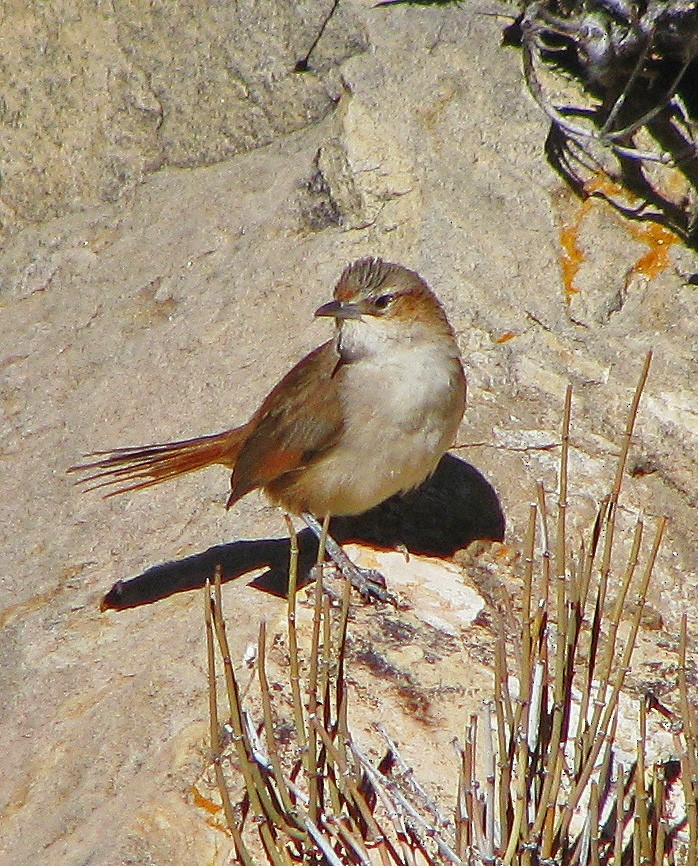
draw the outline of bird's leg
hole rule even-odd
[[[384,577],[377,570],[360,568],[352,562],[342,548],[327,532],[327,520],[322,527],[315,517],[308,513],[302,513],[302,517],[305,523],[316,536],[322,549],[323,545],[327,553],[344,577],[350,581],[365,599],[375,598],[384,601],[390,601],[390,595],[386,589]]]
[[[330,519],[330,515],[326,514],[322,524],[322,530],[320,538],[318,540],[318,546],[317,561],[320,566],[325,560],[329,525]]]

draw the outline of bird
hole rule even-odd
[[[289,514],[302,516],[317,533],[319,520],[361,514],[394,495],[407,492],[429,477],[454,441],[465,410],[466,381],[455,333],[439,300],[417,271],[370,256],[346,266],[334,288],[333,299],[316,309],[315,316],[335,319],[334,336],[300,360],[273,388],[247,423],[216,433],[178,441],[92,452],[67,471],[85,473],[79,482],[91,489],[108,488],[107,496],[140,490],[217,463],[232,471],[227,509],[252,490],[261,489],[272,502]]]

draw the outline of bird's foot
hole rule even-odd
[[[396,598],[387,590],[385,577],[375,569],[362,568],[353,563],[338,543],[330,536],[323,532],[321,525],[311,515],[303,514],[303,518],[309,527],[324,543],[326,552],[344,578],[350,581],[353,587],[358,590],[365,601],[377,600],[397,604]]]
[[[336,563],[338,569],[346,580],[350,581],[352,585],[360,594],[363,600],[368,602],[375,600],[386,602],[393,600],[387,588],[384,576],[375,569],[360,567],[347,558],[347,562],[342,564]]]
[[[371,568],[364,568],[357,565],[351,560],[340,546],[332,541],[326,549],[333,568],[358,591],[365,602],[380,601],[396,604],[396,600],[388,590],[385,578],[379,571]]]

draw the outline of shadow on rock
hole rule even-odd
[[[433,475],[418,488],[402,496],[395,496],[360,516],[336,518],[331,523],[331,533],[338,542],[366,542],[378,547],[392,549],[402,544],[411,553],[447,557],[478,539],[500,541],[504,538],[505,520],[496,492],[476,468],[448,453],[442,459]],[[265,566],[267,571],[252,581],[251,585],[280,596],[287,595],[290,554],[289,538],[249,541],[238,541],[213,547],[201,553],[176,561],[157,565],[132,578],[116,582],[102,601],[102,609],[122,610],[157,601],[179,592],[203,587],[207,578],[212,579],[216,568],[220,566],[224,583]],[[299,554],[299,586],[308,583],[310,570],[317,557],[317,539],[306,529],[298,534]]]

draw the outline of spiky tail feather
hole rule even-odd
[[[193,471],[215,464],[220,464],[232,469],[245,436],[245,428],[241,427],[220,433],[180,441],[92,452],[86,458],[100,458],[70,467],[67,472],[78,472],[97,470],[79,480],[80,484],[99,481],[85,489],[91,490],[132,481],[137,482],[108,492],[107,497],[152,486]]]

